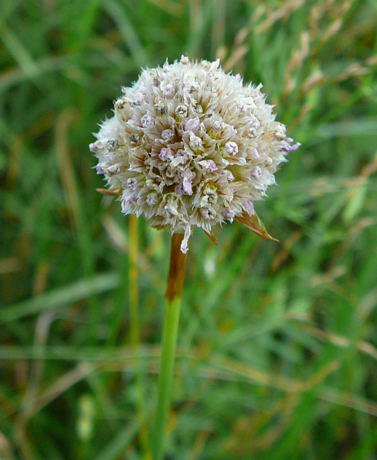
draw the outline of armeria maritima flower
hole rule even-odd
[[[113,117],[105,121],[96,135],[97,141],[89,145],[98,158],[97,173],[105,175],[109,189],[119,192],[123,214],[144,215],[155,228],[171,227],[173,233],[184,232],[185,236],[180,250],[187,252],[187,244],[192,228],[196,226],[209,233],[214,225],[239,220],[258,232],[250,218],[255,215],[253,203],[265,196],[267,187],[275,182],[274,174],[288,152],[299,147],[286,134],[286,127],[275,120],[272,106],[267,104],[260,85],[256,87],[251,84],[244,86],[240,75],[227,74],[220,68],[219,61],[211,62],[205,61],[193,62],[183,55],[180,61],[157,68],[144,70],[138,80],[132,87],[122,88],[123,95],[115,101]]]

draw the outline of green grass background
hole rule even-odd
[[[194,58],[221,58],[228,70],[241,73],[247,81],[262,82],[281,120],[288,125],[291,136],[303,143],[277,175],[278,186],[272,187],[268,198],[255,207],[272,234],[281,240],[280,244],[262,240],[236,223],[219,229],[217,247],[199,230],[192,237],[179,338],[179,346],[169,426],[168,459],[374,459],[377,441],[376,307],[377,303],[376,155],[377,127],[377,0],[258,1],[189,0],[3,0],[0,4],[0,149],[1,205],[0,414],[0,459],[147,459],[148,431],[154,411],[169,234],[150,229],[141,217],[138,223],[139,249],[137,283],[130,283],[129,219],[121,215],[119,203],[94,191],[103,185],[93,170],[95,162],[87,147],[100,121],[111,114],[110,108],[122,85],[132,84],[143,66],[154,66],[186,54]],[[130,291],[138,300],[141,346],[130,346]]]

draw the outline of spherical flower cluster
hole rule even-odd
[[[280,163],[286,160],[286,153],[300,146],[286,136],[285,126],[275,120],[271,105],[267,104],[260,85],[256,87],[251,84],[244,86],[240,75],[227,74],[219,67],[219,61],[211,62],[206,61],[194,62],[183,56],[180,61],[172,64],[165,63],[161,68],[144,70],[138,80],[132,87],[122,88],[122,96],[114,103],[114,116],[104,122],[96,136],[98,140],[90,145],[90,149],[98,157],[97,172],[104,175],[110,189],[119,191],[123,214],[143,215],[157,228],[170,227],[173,232],[185,232],[181,249],[185,253],[192,228],[196,226],[209,233],[214,225],[232,221],[242,216],[254,214],[253,202],[263,197],[268,186],[275,182],[274,175]]]

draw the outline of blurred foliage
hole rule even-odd
[[[281,119],[303,146],[290,154],[290,160],[278,174],[278,183],[266,201],[257,203],[257,209],[272,234],[281,240],[280,244],[263,241],[235,223],[218,230],[219,245],[214,247],[204,234],[195,232],[189,256],[170,429],[169,459],[374,459],[377,436],[376,250],[377,4],[376,0],[249,0],[85,0],[3,0],[0,4],[0,128],[1,228],[0,270],[1,276],[0,459],[146,459],[148,425],[154,408],[164,288],[167,265],[168,234],[152,230],[139,218],[138,271],[130,274],[128,219],[120,214],[119,203],[94,191],[103,184],[93,171],[94,160],[86,148],[99,121],[110,114],[111,102],[119,93],[119,87],[134,82],[142,66],[155,66],[184,54],[199,58],[220,57],[224,66],[254,82],[262,82]],[[138,303],[142,345],[130,346],[130,300]]]

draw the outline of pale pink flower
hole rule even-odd
[[[97,140],[88,147],[98,157],[97,172],[105,176],[109,188],[119,190],[123,213],[144,214],[154,227],[170,227],[173,232],[185,232],[181,250],[186,253],[192,228],[198,226],[209,234],[215,225],[238,220],[252,228],[251,220],[256,217],[253,203],[265,196],[268,185],[275,183],[274,174],[289,152],[297,149],[300,144],[287,137],[285,126],[276,121],[272,106],[266,103],[264,95],[261,91],[262,86],[244,85],[239,75],[226,74],[220,67],[219,61],[211,62],[206,61],[194,62],[183,56],[179,61],[154,69],[145,69],[132,87],[122,87],[122,95],[114,104],[114,116],[104,122],[96,135]]]

